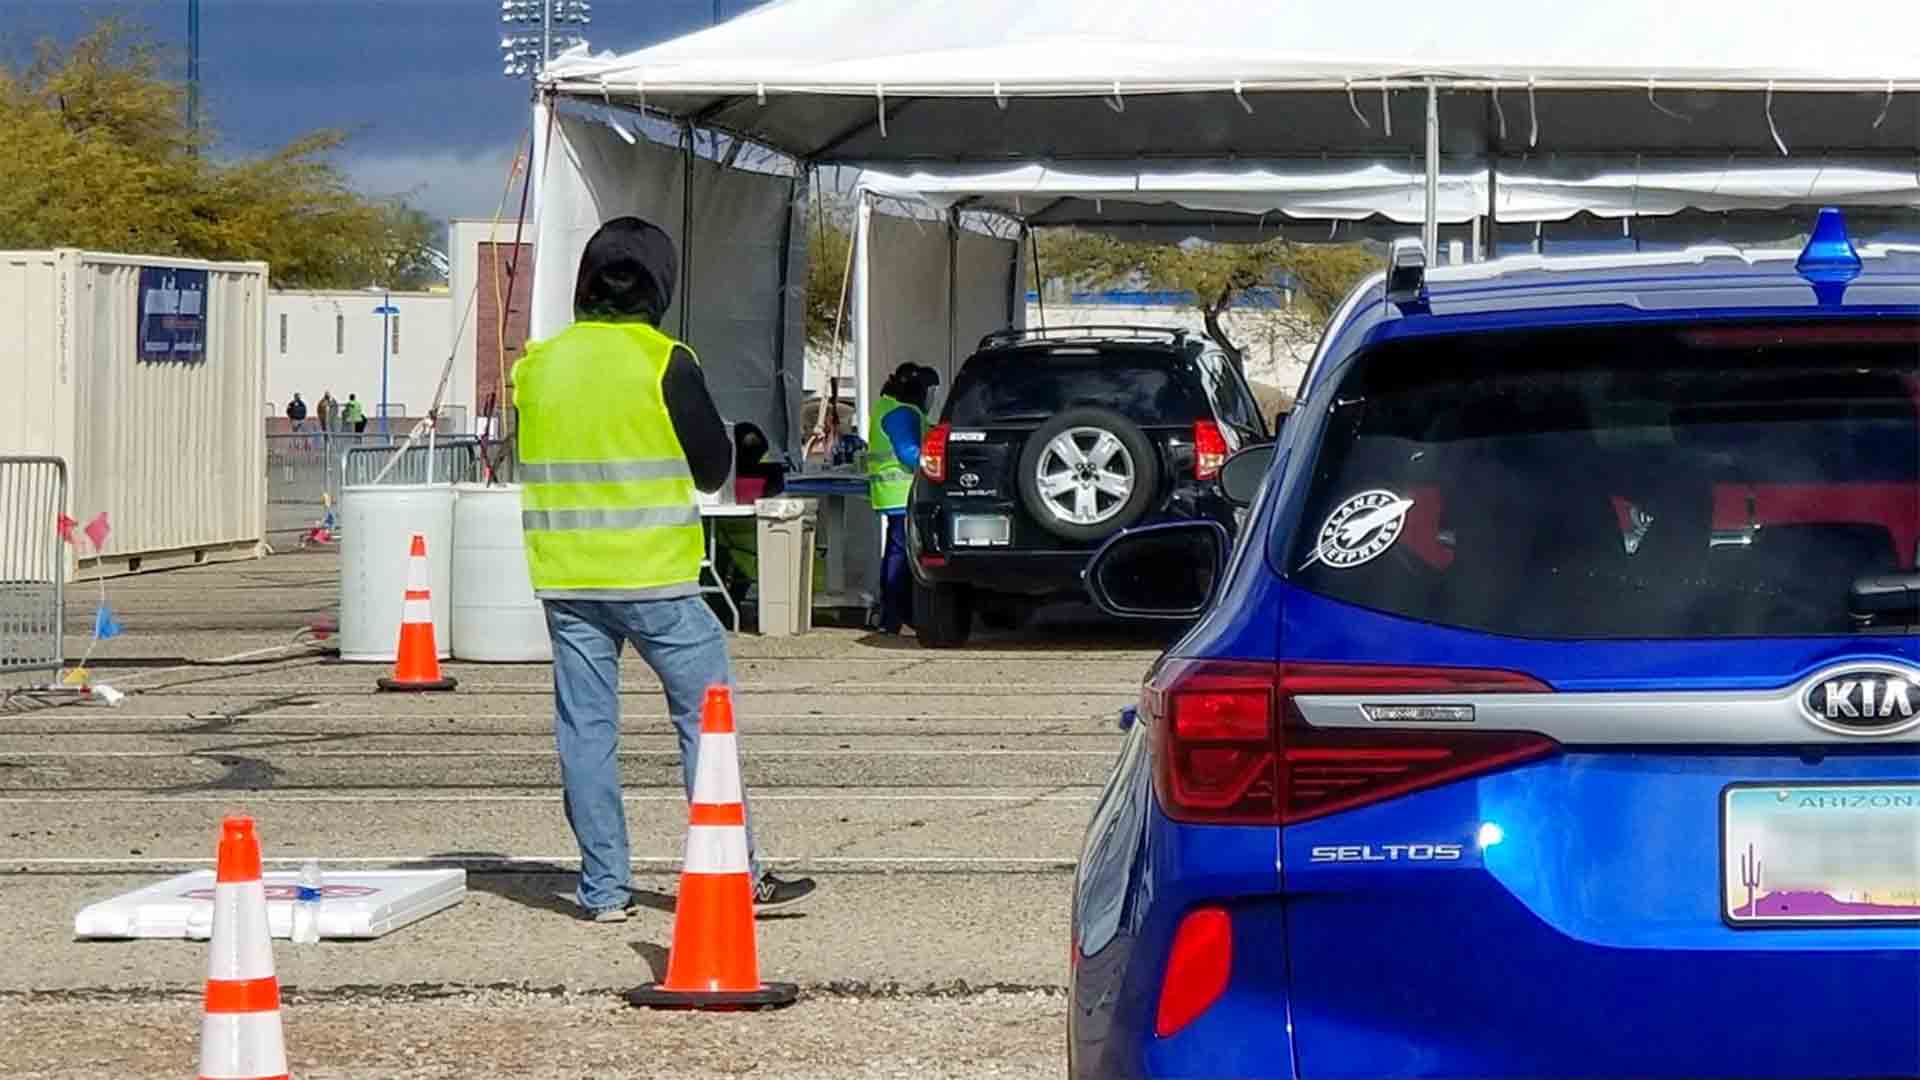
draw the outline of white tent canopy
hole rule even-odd
[[[715,28],[625,55],[572,53],[552,65],[542,82],[565,93],[645,104],[651,110],[748,136],[804,159],[842,162],[1239,156],[1345,153],[1399,157],[1423,151],[1424,94],[1402,92],[1438,86],[1446,155],[1510,149],[1577,151],[1878,151],[1910,155],[1920,143],[1920,11],[1910,0],[1856,0],[1827,15],[1799,0],[1613,0],[1605,4],[1541,4],[1536,0],[1373,0],[1365,5],[1317,0],[1252,11],[1239,0],[822,0],[777,0]]]
[[[1015,217],[1034,227],[1069,225],[1085,227],[1169,224],[1176,219],[1164,212],[1143,213],[1144,208],[1179,208],[1192,223],[1218,223],[1223,215],[1318,221],[1383,220],[1416,225],[1424,220],[1424,175],[1416,163],[1336,163],[1279,165],[1225,161],[1185,163],[1174,168],[1123,162],[954,167],[936,171],[863,171],[858,187],[875,195],[923,204],[931,208],[992,211]],[[1781,209],[1799,205],[1920,206],[1920,169],[1892,169],[1869,162],[1830,161],[1788,166],[1766,161],[1728,161],[1710,168],[1693,161],[1619,167],[1610,162],[1586,163],[1570,159],[1511,166],[1493,174],[1481,169],[1447,169],[1440,175],[1438,211],[1442,223],[1465,224],[1489,214],[1506,223],[1563,221],[1582,213],[1607,218],[1669,215],[1686,210],[1721,212]]]
[[[1440,223],[1508,209],[1502,178],[1541,174],[1511,197],[1514,217],[1569,215],[1607,189],[1614,213],[1641,214],[1695,202],[1703,186],[1721,201],[1748,197],[1705,176],[1730,172],[1726,162],[1768,159],[1865,173],[1860,192],[1914,166],[1920,147],[1920,6],[1909,0],[1853,0],[1830,17],[1798,0],[1632,0],[1543,6],[1538,0],[1375,0],[1368,4],[1315,0],[1255,11],[1237,0],[776,0],[726,24],[628,55],[568,53],[543,72],[535,125],[538,258],[535,272],[534,333],[551,333],[569,319],[572,269],[592,228],[618,213],[645,213],[669,228],[685,252],[682,326],[696,348],[739,369],[738,409],[789,435],[797,384],[806,228],[794,228],[805,183],[736,170],[693,151],[697,133],[717,133],[783,152],[803,165],[854,164],[904,175],[964,167],[1102,174],[1118,161],[1159,201],[1138,203],[1176,229],[1194,215],[1253,211],[1324,220],[1342,213],[1426,223],[1428,248],[1437,254]],[[644,116],[688,131],[678,165],[632,134]],[[1105,210],[1107,196],[1090,186],[1057,202],[1055,216]],[[1636,160],[1700,175],[1664,188]],[[1569,196],[1565,161],[1589,171]],[[981,317],[1005,295],[995,288],[979,296]],[[1407,175],[1423,171],[1419,200],[1408,200]]]
[[[1411,227],[1424,221],[1424,176],[1416,165],[1333,163],[1285,168],[1258,162],[1189,162],[1177,168],[1130,162],[964,166],[894,173],[866,169],[855,186],[861,197],[855,232],[853,311],[857,399],[862,417],[873,387],[902,359],[927,364],[950,378],[983,334],[1023,321],[1022,245],[956,227],[955,212],[994,212],[1028,227],[1071,226],[1174,242],[1191,235],[1256,241],[1284,234],[1327,238],[1327,222],[1381,222]],[[1472,229],[1459,235],[1467,258],[1477,258],[1490,202],[1498,221],[1509,225],[1567,221],[1581,214],[1607,219],[1662,217],[1688,212],[1733,213],[1835,205],[1920,208],[1920,172],[1833,161],[1808,166],[1732,160],[1710,169],[1691,162],[1641,163],[1630,170],[1571,160],[1540,163],[1538,169],[1448,171],[1439,179],[1439,221]]]

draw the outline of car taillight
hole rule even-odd
[[[1162,983],[1155,1028],[1157,1037],[1166,1038],[1178,1033],[1211,1006],[1225,991],[1230,980],[1232,963],[1232,927],[1229,912],[1217,907],[1202,907],[1187,913],[1176,931]]]
[[[1194,475],[1196,480],[1207,481],[1217,477],[1229,453],[1229,447],[1217,422],[1202,419],[1194,424]]]
[[[1179,821],[1226,824],[1291,824],[1385,800],[1551,754],[1558,745],[1545,735],[1525,732],[1431,729],[1314,728],[1305,723],[1290,699],[1301,694],[1363,695],[1387,703],[1419,695],[1546,691],[1550,688],[1523,674],[1475,669],[1293,664],[1190,660],[1169,662],[1145,687],[1141,715],[1154,725],[1156,791],[1165,813]]]
[[[946,457],[951,425],[946,423],[941,423],[932,428],[924,437],[920,450],[920,460],[922,472],[928,479],[937,483],[944,482],[946,475]]]

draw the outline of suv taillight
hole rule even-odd
[[[1550,688],[1523,674],[1489,670],[1182,660],[1169,662],[1144,688],[1141,718],[1153,725],[1156,793],[1167,816],[1186,822],[1224,824],[1291,824],[1381,801],[1552,754],[1559,746],[1547,736],[1526,732],[1313,728],[1300,718],[1290,699],[1301,694],[1363,695],[1383,699],[1462,693],[1546,692]]]
[[[1194,476],[1197,481],[1208,481],[1217,477],[1229,453],[1228,444],[1218,424],[1210,420],[1200,420],[1194,424]]]
[[[932,428],[924,437],[920,450],[920,462],[922,471],[929,480],[938,483],[944,482],[946,475],[946,457],[951,425],[946,423],[941,423]]]

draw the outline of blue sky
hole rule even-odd
[[[339,127],[354,134],[339,160],[362,189],[381,195],[403,194],[435,216],[487,216],[497,204],[507,162],[528,118],[526,83],[499,75],[499,0],[202,0],[202,90],[208,122],[222,135],[221,153],[259,153],[315,128]],[[0,47],[11,62],[27,54],[38,38],[70,39],[103,14],[123,14],[162,44],[177,48],[184,73],[187,0],[0,0]],[[712,21],[715,0],[594,0],[594,23],[586,31],[593,48],[625,51],[706,26]],[[752,8],[756,0],[718,0],[722,18]]]

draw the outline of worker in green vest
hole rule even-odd
[[[914,473],[918,468],[921,441],[928,429],[927,413],[932,391],[941,382],[937,371],[921,365],[904,363],[889,377],[873,405],[869,425],[868,469],[870,505],[883,517],[885,529],[879,628],[883,634],[899,634],[911,617],[913,584],[906,549],[907,506]]]
[[[582,868],[575,900],[595,922],[624,922],[632,905],[629,846],[618,764],[620,653],[628,641],[663,682],[690,799],[696,774],[702,702],[708,687],[733,683],[724,630],[699,590],[704,536],[696,491],[718,491],[731,469],[732,446],[693,352],[657,328],[670,305],[678,268],[674,246],[662,229],[626,216],[607,223],[588,241],[579,266],[573,325],[552,339],[531,344],[512,370],[527,554],[532,586],[544,605],[554,656],[555,726],[567,818],[580,849]],[[761,872],[748,829],[748,855],[761,907],[791,903],[814,891],[810,879],[786,880]]]

